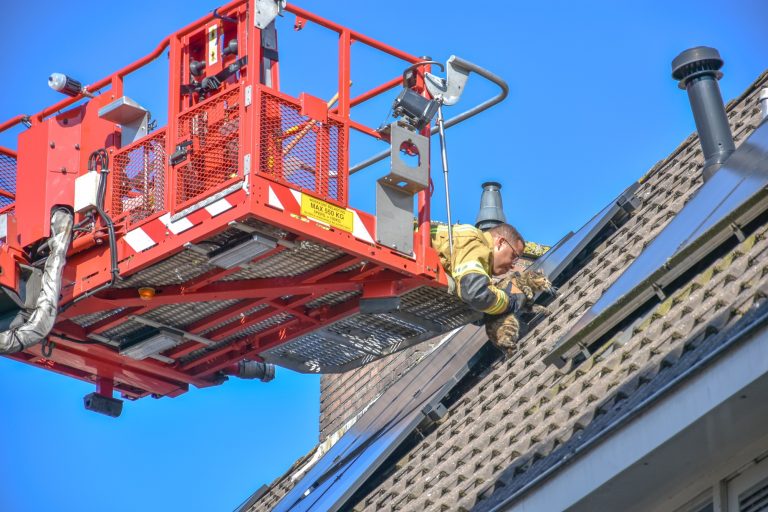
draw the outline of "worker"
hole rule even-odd
[[[452,256],[449,246],[448,227],[444,225],[433,225],[432,230],[432,246],[438,252],[441,264],[449,277],[449,292],[454,293],[472,309],[491,315],[501,315],[519,310],[525,304],[526,296],[512,282],[503,288],[494,287],[492,276],[501,276],[509,272],[523,253],[525,246],[523,238],[515,228],[508,224],[501,223],[484,232],[470,225],[454,225],[452,230],[453,240]]]

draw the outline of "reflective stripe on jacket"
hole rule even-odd
[[[460,224],[453,227],[453,257],[451,261],[447,225],[433,225],[431,235],[433,248],[438,252],[441,263],[446,272],[452,276],[456,284],[456,294],[474,310],[493,315],[505,313],[509,307],[509,296],[502,290],[495,287],[491,279],[493,251],[493,236],[483,232],[473,226]]]

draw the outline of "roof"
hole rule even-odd
[[[355,510],[484,510],[524,488],[608,427],[610,420],[633,409],[667,381],[729,341],[732,330],[751,320],[752,311],[768,294],[768,221],[756,228],[745,240],[689,279],[676,292],[648,311],[626,320],[629,325],[586,360],[557,369],[542,362],[564,332],[568,330],[666,225],[700,186],[703,160],[696,135],[692,135],[670,155],[647,173],[637,193],[643,202],[628,222],[596,249],[592,258],[560,290],[559,296],[550,306],[551,314],[520,341],[520,349],[514,357],[496,363],[482,380],[451,406],[442,423],[399,460],[391,474],[355,506]],[[761,122],[757,97],[760,88],[768,82],[768,73],[764,73],[742,96],[728,104],[728,114],[737,147]],[[285,493],[288,474],[274,483],[269,491],[253,510],[266,510]]]

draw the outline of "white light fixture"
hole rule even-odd
[[[216,266],[226,269],[241,265],[248,262],[254,258],[276,247],[276,241],[259,234],[252,234],[250,239],[236,246],[214,255],[209,258],[209,263]]]
[[[120,355],[126,356],[139,361],[179,345],[183,340],[182,334],[173,330],[161,328],[158,333],[144,340],[142,340],[130,346],[120,350]]]

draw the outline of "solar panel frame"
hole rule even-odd
[[[469,370],[471,360],[487,341],[484,329],[476,326],[467,326],[447,335],[444,341],[409,372],[389,387],[357,421],[275,506],[272,511],[337,511],[375,471],[379,466],[425,418],[424,410],[437,405]]]
[[[626,204],[635,201],[635,193],[639,187],[640,183],[632,183],[619,197],[612,201],[576,232],[570,232],[551,249],[533,263],[529,270],[536,271],[540,270],[548,277],[550,281],[554,281],[605,228],[616,219],[617,215],[625,215],[627,211]]]
[[[656,296],[663,296],[666,287],[733,236],[740,233],[740,228],[746,225],[768,209],[768,124],[762,123],[710,179],[706,181],[682,209],[565,335],[561,337],[554,349],[545,358],[546,363],[561,366],[569,359],[590,346],[617,326],[634,311]]]

